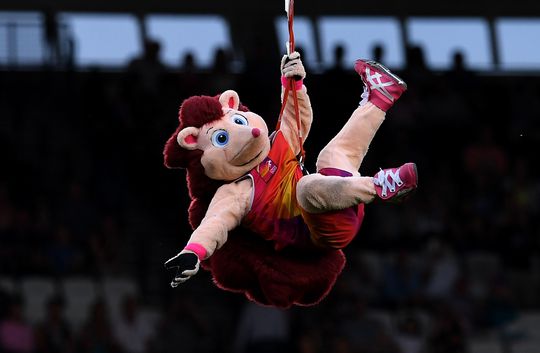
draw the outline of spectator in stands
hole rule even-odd
[[[134,58],[130,62],[127,66],[124,85],[126,92],[126,100],[129,106],[129,113],[134,124],[131,135],[144,135],[148,140],[153,137],[154,129],[158,129],[162,112],[165,108],[163,100],[163,88],[167,86],[165,80],[167,69],[161,58],[161,43],[153,39],[149,39],[144,42],[144,50],[142,54]],[[137,155],[137,164],[147,158],[148,151],[143,148],[143,145],[135,144],[131,148],[131,155]]]
[[[385,48],[384,47],[381,43],[378,43],[373,46],[372,53],[373,60],[377,61],[378,62],[383,63],[385,62],[385,58],[384,56],[385,52]]]
[[[460,322],[452,310],[441,301],[435,308],[430,333],[427,339],[426,347],[425,351],[431,353],[467,353],[467,343],[463,328]]]
[[[192,52],[187,52],[182,56],[180,64],[180,68],[183,73],[195,73],[197,69],[197,66],[195,58],[195,54]]]
[[[346,52],[345,46],[342,44],[338,44],[334,46],[332,61],[330,68],[326,71],[329,75],[342,74],[348,69],[344,61]]]
[[[231,52],[227,48],[221,47],[215,48],[212,66],[212,74],[229,74],[231,71]]]
[[[530,85],[524,85],[519,80],[514,84],[509,84],[507,91],[502,93],[508,96],[509,100],[507,116],[511,116],[507,123],[506,130],[507,136],[512,139],[514,144],[526,154],[530,149],[529,146],[533,146],[537,144],[540,137],[540,131],[539,133],[540,124],[537,118],[540,114],[540,103],[537,98],[540,96],[539,84],[531,82]],[[532,89],[532,85],[536,86],[536,89]],[[529,104],[520,104],[525,101]]]
[[[223,92],[228,89],[236,89],[236,77],[231,74],[232,56],[231,52],[228,48],[220,47],[215,50],[210,75],[211,73],[211,79],[209,82],[209,89],[212,94],[217,94]]]
[[[406,58],[407,64],[406,69],[403,75],[407,80],[408,84],[412,87],[415,87],[414,91],[426,93],[433,85],[433,77],[426,63],[423,48],[417,45],[406,47]]]
[[[460,95],[463,98],[471,98],[470,96],[477,87],[475,75],[475,72],[469,69],[465,53],[457,49],[452,56],[452,65],[449,71],[444,76],[446,81],[449,85],[453,93]]]
[[[331,345],[330,352],[333,353],[355,353],[355,351],[352,346],[351,341],[346,338],[342,336],[337,336],[331,341]]]
[[[136,87],[131,87],[141,95],[146,95],[150,98],[156,98],[160,92],[160,88],[163,83],[162,79],[166,69],[161,60],[160,54],[161,52],[161,44],[155,40],[149,39],[145,41],[142,55],[139,56],[132,59],[128,65],[127,70],[133,80],[131,81]]]
[[[470,280],[463,276],[456,281],[451,298],[448,299],[448,304],[455,313],[457,318],[461,322],[466,333],[472,333],[478,321],[478,308],[476,302],[476,298],[472,295],[470,287]]]
[[[12,297],[9,302],[6,317],[0,321],[0,352],[5,353],[31,353],[35,352],[35,342],[34,333],[32,327],[27,323],[23,317],[23,301],[18,297]]]
[[[492,281],[484,306],[484,316],[487,327],[494,328],[504,331],[508,324],[517,319],[518,315],[514,294],[506,281],[503,277],[499,276]]]
[[[119,318],[114,323],[113,329],[114,335],[122,351],[129,353],[143,353],[148,351],[148,345],[154,334],[154,327],[151,326],[151,323],[144,319],[141,315],[138,299],[131,295],[128,295],[123,298],[121,305],[121,313]]]
[[[3,286],[0,286],[0,322],[2,322],[6,316],[7,316],[10,305],[9,305],[11,297],[10,296]]]
[[[122,260],[122,254],[125,247],[122,246],[123,236],[120,225],[118,223],[117,219],[111,216],[106,216],[101,221],[101,226],[90,238],[89,243],[94,263],[94,268],[95,272],[106,275],[117,274],[121,272]]]
[[[531,260],[535,250],[535,236],[538,225],[534,223],[532,215],[538,213],[540,202],[540,181],[534,179],[529,166],[524,158],[520,157],[512,161],[511,175],[507,179],[504,192],[505,194],[505,200],[503,204],[504,210],[498,223],[500,231],[498,238],[501,259],[505,267],[517,276],[523,275],[527,276],[531,268]],[[524,279],[525,285],[530,285],[526,279]]]
[[[183,54],[180,61],[180,68],[175,85],[175,94],[180,99],[184,99],[194,94],[202,94],[207,90],[205,82],[201,73],[199,70],[198,63],[193,52],[188,51]]]
[[[173,294],[169,304],[165,306],[163,317],[159,323],[157,328],[155,337],[151,340],[150,351],[153,353],[165,353],[174,352],[179,350],[192,353],[202,353],[214,351],[217,345],[215,338],[211,333],[211,318],[207,317],[198,305],[194,301],[194,294],[183,292]]]
[[[240,316],[236,333],[234,348],[234,353],[248,353],[252,352],[267,353],[282,353],[288,351],[290,344],[290,318],[288,312],[284,310],[270,307],[261,306],[252,302],[246,302],[243,308]]]
[[[448,299],[451,295],[456,281],[460,275],[460,269],[456,258],[452,250],[448,244],[440,239],[434,239],[427,245],[427,253],[425,273],[426,277],[424,292],[425,297],[430,301],[435,301]]]
[[[479,132],[479,135],[472,144],[468,145],[465,149],[464,156],[464,166],[467,173],[473,178],[472,181],[480,184],[486,182],[491,182],[492,179],[496,179],[502,177],[507,171],[509,160],[507,153],[496,139],[494,128],[489,126],[483,126]]]
[[[75,352],[74,339],[70,327],[63,317],[64,302],[61,297],[52,297],[47,304],[47,314],[45,320],[36,329],[36,345],[38,353],[66,353]]]
[[[17,240],[13,230],[14,224],[14,219],[16,211],[8,193],[7,187],[0,183],[0,238],[2,242],[2,246],[0,246],[0,267],[5,274],[13,273],[16,269],[17,263],[12,260],[17,259]]]
[[[89,319],[81,331],[79,339],[77,351],[84,353],[118,353],[122,352],[113,334],[113,330],[111,325],[107,308],[103,300],[97,300],[90,310]]]
[[[48,257],[50,266],[53,273],[63,275],[73,273],[82,268],[82,263],[83,259],[81,249],[77,245],[73,243],[73,238],[71,233],[67,227],[59,225],[56,229],[53,235],[53,238],[48,250]]]
[[[370,314],[368,305],[363,298],[359,297],[346,299],[348,304],[342,303],[344,311],[340,317],[336,318],[334,335],[342,337],[349,345],[352,353],[360,353],[377,352],[382,351],[386,352],[386,347],[393,344],[391,338],[387,337],[383,324],[374,316]]]
[[[322,352],[321,347],[322,336],[316,332],[302,332],[296,341],[297,351],[299,353],[318,353]]]
[[[43,29],[45,46],[47,57],[47,63],[52,66],[55,66],[61,64],[61,51],[59,31],[57,17],[55,12],[51,9],[46,9],[43,13],[44,17],[43,24]]]
[[[97,220],[96,210],[93,206],[88,193],[88,188],[83,182],[76,180],[71,180],[65,188],[68,194],[63,199],[62,215],[62,220],[72,234],[73,236],[73,241],[77,242],[80,245],[85,245],[89,231],[96,222]]]
[[[377,260],[379,260],[378,256],[374,255],[370,258],[368,256],[364,256],[362,248],[355,256],[352,253],[348,258],[348,264],[349,271],[345,272],[340,280],[339,289],[343,291],[351,293],[353,295],[363,297],[368,303],[375,303],[381,301],[381,283],[383,279],[378,267],[379,263]],[[376,259],[374,263],[369,261],[373,261]]]
[[[406,48],[407,70],[414,72],[418,71],[421,72],[428,70],[425,60],[424,51],[422,47],[415,45],[414,46],[410,46]]]
[[[411,261],[410,256],[406,250],[402,250],[393,256],[390,263],[385,265],[382,294],[386,305],[393,307],[399,307],[405,304],[410,304],[419,293],[421,288],[421,273]]]
[[[412,312],[405,312],[397,317],[397,329],[394,338],[398,345],[401,353],[422,353],[425,345],[425,337],[424,330],[420,318]]]

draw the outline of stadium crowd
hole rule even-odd
[[[508,349],[527,334],[513,325],[525,311],[540,309],[540,221],[540,177],[535,151],[540,140],[540,87],[538,77],[482,74],[468,70],[466,58],[456,52],[452,70],[432,72],[425,66],[421,48],[408,48],[406,67],[395,71],[407,81],[410,89],[390,112],[373,143],[360,173],[370,176],[382,167],[413,161],[419,166],[420,188],[408,202],[398,205],[369,204],[360,234],[346,251],[348,263],[332,294],[316,307],[280,310],[253,305],[240,296],[216,289],[205,271],[175,290],[169,288],[169,275],[161,264],[180,249],[191,232],[187,223],[188,198],[183,172],[167,170],[162,164],[162,147],[176,126],[178,108],[183,99],[196,94],[214,95],[226,89],[236,89],[242,101],[274,126],[280,106],[279,59],[247,62],[240,72],[231,71],[230,52],[219,49],[212,69],[200,70],[194,57],[188,54],[176,68],[165,67],[159,60],[159,43],[148,42],[145,53],[121,71],[55,69],[0,71],[0,147],[3,167],[0,176],[0,277],[19,283],[29,276],[42,276],[58,282],[76,275],[98,281],[109,276],[125,276],[136,282],[137,294],[123,297],[118,315],[111,315],[104,299],[97,296],[81,326],[75,329],[63,318],[64,298],[57,295],[48,298],[45,316],[37,322],[26,321],[22,293],[0,287],[0,352],[134,352],[250,352],[347,353],[382,352],[424,353],[469,352],[473,338],[491,334],[499,346]],[[317,152],[337,132],[361,98],[362,84],[349,63],[342,63],[342,50],[336,50],[335,66],[308,76],[306,80],[314,111],[314,127],[306,144],[308,169],[313,170]],[[146,320],[141,308],[151,308],[159,314],[157,320]],[[384,63],[383,47],[373,54]]]

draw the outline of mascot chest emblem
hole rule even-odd
[[[259,166],[258,171],[261,178],[267,183],[269,182],[272,177],[276,174],[278,168],[276,164],[268,157],[267,156]]]

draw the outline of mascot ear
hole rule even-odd
[[[198,144],[197,142],[197,138],[199,133],[199,129],[194,127],[186,127],[179,132],[177,136],[177,141],[180,146],[188,150],[192,150],[196,149]]]
[[[240,100],[238,94],[233,90],[227,90],[220,95],[219,100],[219,101],[223,108],[233,109],[234,110],[238,110],[238,108],[240,104]]]

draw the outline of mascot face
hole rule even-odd
[[[187,127],[180,131],[177,136],[178,144],[183,148],[190,150],[198,149],[203,151],[201,162],[208,177],[217,180],[231,181],[241,177],[263,161],[270,149],[270,144],[267,125],[260,116],[252,112],[238,111],[240,101],[237,92],[230,90],[223,93],[219,98],[223,111],[223,115],[220,119],[204,125],[200,128],[192,127]]]

